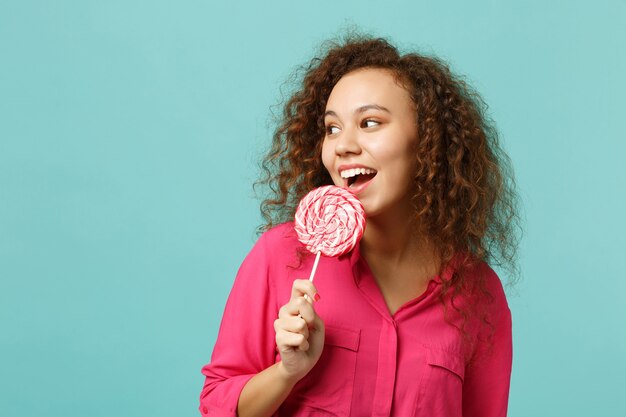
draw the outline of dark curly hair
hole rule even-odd
[[[401,54],[385,39],[353,34],[340,41],[331,41],[324,44],[321,57],[315,57],[295,74],[304,73],[300,85],[286,102],[269,150],[262,163],[265,177],[256,184],[268,186],[269,194],[260,207],[266,222],[259,230],[263,231],[279,223],[292,220],[297,203],[308,192],[316,187],[334,183],[322,163],[321,148],[325,136],[324,113],[331,90],[344,75],[361,68],[387,69],[409,93],[415,105],[419,141],[416,152],[413,202],[417,219],[439,252],[443,268],[458,252],[466,255],[452,279],[443,283],[442,300],[449,296],[453,308],[462,316],[464,324],[472,312],[470,306],[456,306],[453,299],[460,294],[482,294],[488,299],[492,298],[485,286],[484,277],[470,283],[463,272],[483,261],[508,271],[509,285],[518,279],[517,252],[521,231],[518,209],[519,203],[510,159],[500,146],[496,128],[486,113],[487,107],[481,97],[461,78],[453,74],[445,63],[438,58],[414,53]]]

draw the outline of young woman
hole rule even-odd
[[[384,39],[356,37],[330,47],[323,57],[311,60],[299,90],[288,101],[272,147],[265,160],[266,182],[275,193],[261,206],[267,220],[265,231],[242,264],[229,297],[211,361],[201,370],[206,377],[199,409],[205,416],[358,416],[493,417],[506,416],[512,358],[511,317],[501,282],[488,263],[516,271],[515,256],[518,220],[513,178],[507,156],[499,146],[496,133],[485,118],[483,101],[439,60],[412,53],[402,55]],[[368,219],[363,237],[353,251],[343,256],[321,258],[314,284],[306,280],[315,257],[305,253],[294,232],[292,220],[296,204],[308,191],[328,183],[349,189],[362,202]]]

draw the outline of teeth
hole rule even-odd
[[[340,174],[342,178],[349,178],[353,177],[357,175],[363,175],[372,174],[376,173],[376,171],[372,169],[364,168],[357,168],[353,169],[348,169],[341,172]]]

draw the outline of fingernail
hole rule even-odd
[[[319,301],[320,297],[321,298],[319,294],[317,292],[314,296],[314,299],[316,302]]]

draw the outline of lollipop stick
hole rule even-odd
[[[317,268],[318,263],[320,258],[321,252],[318,251],[315,259],[314,263],[309,279],[309,281],[313,282],[314,275]],[[306,300],[310,301],[310,297],[309,296],[305,294],[304,297]]]
[[[310,281],[312,282],[317,268],[321,253],[322,252],[318,251],[316,256],[312,270],[310,275],[309,280]]]

